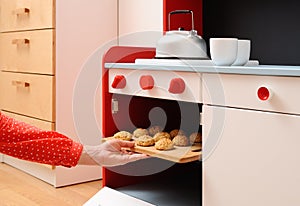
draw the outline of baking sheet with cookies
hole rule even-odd
[[[170,150],[164,150],[162,151],[158,150],[153,146],[148,147],[136,146],[134,148],[130,149],[135,152],[147,154],[147,155],[167,160],[179,163],[186,163],[194,161],[201,160],[202,155],[201,150],[201,145],[199,144],[194,144],[194,145],[182,147],[180,146],[174,146],[174,148]]]
[[[171,161],[178,163],[186,163],[201,160],[202,156],[202,151],[201,153],[202,148],[201,144],[197,143],[194,144],[189,146],[174,146],[174,148],[170,150],[157,150],[154,146],[150,146],[146,147],[135,145],[135,147],[130,150],[134,152],[146,154],[150,156],[159,158]],[[104,140],[102,141],[108,141],[112,139],[114,139],[114,137],[107,137],[102,139]]]

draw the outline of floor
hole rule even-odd
[[[0,163],[0,205],[3,206],[51,206],[55,205],[64,206],[81,206],[89,199],[101,189],[102,184],[101,180],[95,181],[58,188],[55,188],[47,183],[44,182],[34,177],[16,169],[4,163]]]

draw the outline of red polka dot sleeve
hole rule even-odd
[[[82,152],[83,145],[79,143],[74,141],[67,137],[57,132],[53,131],[47,131],[39,129],[33,126],[16,120],[7,116],[0,112],[0,153],[15,157],[21,159],[36,162],[52,165],[59,166],[71,167],[77,164]]]

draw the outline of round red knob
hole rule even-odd
[[[171,93],[176,94],[180,94],[184,92],[185,88],[185,83],[183,79],[179,78],[173,78],[170,83],[168,91]]]
[[[113,86],[111,87],[117,89],[121,89],[124,88],[126,85],[126,79],[124,75],[116,75],[114,78],[114,79],[111,86]]]
[[[268,100],[271,96],[271,92],[270,91],[267,87],[263,86],[261,86],[257,91],[257,95],[260,100],[264,101]]]
[[[144,90],[151,90],[154,86],[154,80],[152,76],[150,75],[144,75],[140,77],[140,79],[139,84],[140,82],[140,87]]]

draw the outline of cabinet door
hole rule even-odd
[[[157,40],[162,36],[163,26],[163,0],[154,0],[150,1],[146,0],[119,0],[119,44],[122,46],[144,46],[155,47]]]
[[[270,205],[274,206],[291,205],[300,205],[299,187],[300,181],[300,151],[299,147],[300,143],[299,129],[300,121],[300,116],[265,112],[208,106],[204,106],[203,133],[204,139],[203,164],[203,199],[204,206],[254,206],[263,206]]]

